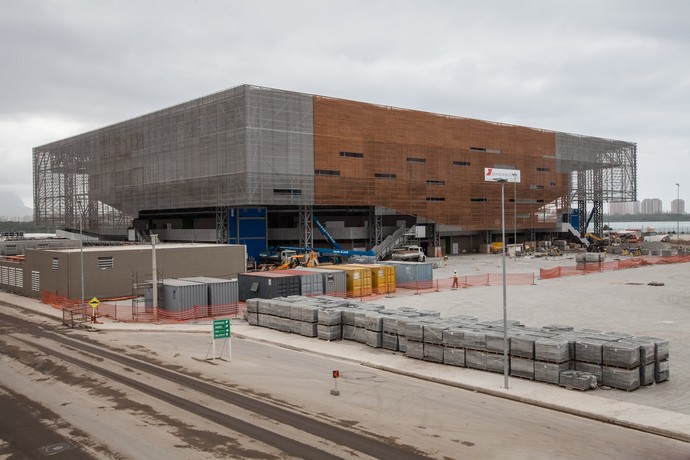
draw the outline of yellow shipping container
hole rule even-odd
[[[348,264],[336,264],[338,265],[321,266],[320,268],[345,271],[346,275],[346,297],[357,297],[370,296],[372,293],[372,275],[371,270],[364,265]]]
[[[395,267],[393,266],[377,264],[349,264],[352,266],[357,266],[371,271],[372,279],[372,292],[375,294],[385,294],[397,291],[396,290],[396,276]]]

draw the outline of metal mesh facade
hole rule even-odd
[[[123,232],[129,220],[143,210],[152,210],[253,205],[286,205],[313,202],[313,137],[311,96],[250,86],[241,86],[78,136],[34,148],[34,204],[36,221],[57,227],[78,228],[80,203],[91,203],[93,208],[109,210],[112,214],[99,213],[100,221],[84,221],[87,229],[102,232],[105,227]]]
[[[79,228],[79,215],[84,215],[84,229],[103,234],[123,234],[133,218],[149,211],[255,206],[293,207],[297,210],[309,206],[384,208],[463,231],[500,229],[500,185],[484,182],[484,167],[520,169],[522,183],[506,186],[507,226],[523,229],[552,228],[573,201],[627,201],[636,199],[636,144],[395,108],[259,87],[243,85],[74,137],[33,148],[35,222],[46,226]]]

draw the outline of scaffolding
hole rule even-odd
[[[581,235],[586,234],[590,216],[594,226],[593,233],[599,235],[603,234],[603,203],[637,201],[637,148],[636,143],[563,133],[556,133],[556,157],[560,172],[568,173],[570,178],[569,199],[571,204],[577,204],[579,220],[579,231]],[[590,201],[592,205],[591,212],[587,208]]]

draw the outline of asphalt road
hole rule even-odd
[[[233,342],[233,361],[210,363],[203,358],[208,348],[207,336],[199,334],[124,333],[112,332],[91,335],[64,331],[60,326],[43,321],[42,326],[0,312],[0,335],[2,383],[38,406],[53,407],[66,424],[89,433],[84,452],[103,458],[145,458],[309,458],[586,458],[688,458],[690,448],[686,443],[454,388],[379,371],[353,364],[246,340]],[[339,396],[331,396],[331,369],[340,369]],[[108,418],[93,417],[100,412]],[[144,435],[146,442],[136,441]]]

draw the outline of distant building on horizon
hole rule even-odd
[[[641,214],[661,214],[663,211],[663,207],[661,199],[655,198],[650,199],[646,199],[642,200],[641,205]]]
[[[613,202],[609,204],[609,215],[617,215],[636,214],[640,213],[640,201],[633,201],[631,202]]]
[[[671,201],[671,213],[676,214],[685,214],[685,201],[682,199],[675,199]]]

